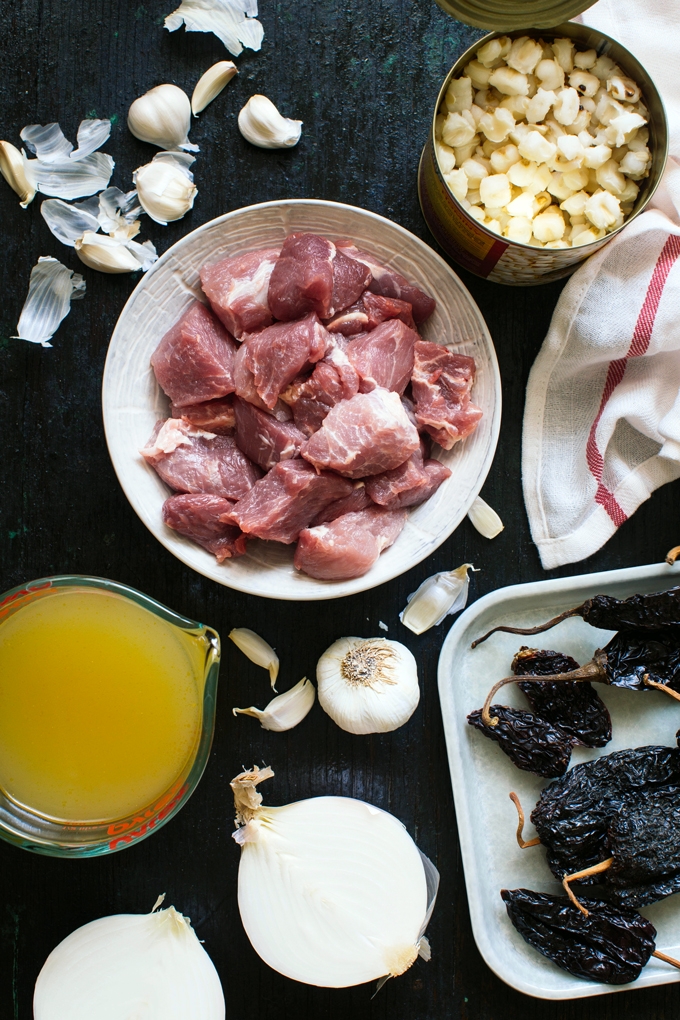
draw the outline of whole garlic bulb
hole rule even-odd
[[[141,140],[158,146],[162,149],[170,149],[177,148],[198,151],[198,147],[189,142],[188,135],[191,119],[191,103],[185,92],[177,86],[170,84],[162,84],[152,89],[131,104],[128,114],[128,126],[131,133]]]
[[[343,730],[358,734],[393,731],[406,723],[417,707],[420,695],[416,662],[410,651],[400,643],[382,638],[345,637],[338,640],[322,655],[317,665],[317,684],[319,704]]]
[[[238,125],[241,133],[252,145],[270,149],[296,146],[301,136],[302,122],[283,117],[273,103],[266,96],[257,94],[252,96],[241,110],[238,117]]]
[[[181,218],[193,207],[197,189],[193,182],[193,175],[188,169],[194,159],[186,154],[175,152],[161,152],[151,162],[137,169],[132,176],[141,206],[148,215],[156,222],[163,225]]]

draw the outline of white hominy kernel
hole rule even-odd
[[[499,106],[508,110],[512,113],[513,117],[517,120],[523,119],[526,115],[530,100],[525,96],[505,96],[500,103]]]
[[[584,156],[584,166],[590,169],[596,170],[612,158],[612,152],[611,148],[605,145],[596,145],[586,149]]]
[[[567,160],[574,161],[574,160],[583,161],[585,154],[584,148],[577,136],[565,134],[558,139],[556,144],[559,151]]]
[[[606,85],[607,91],[617,100],[631,103],[635,103],[639,101],[641,96],[640,90],[636,83],[629,78],[616,75],[607,80]]]
[[[546,243],[544,247],[548,249],[556,249],[569,248],[570,244],[563,239],[552,241]]]
[[[514,163],[507,172],[507,177],[512,184],[522,188],[527,187],[532,181],[538,169],[538,164],[529,160],[523,159],[518,162]]]
[[[590,123],[592,115],[589,111],[583,108],[580,108],[577,116],[573,122],[567,128],[567,132],[572,134],[577,135],[588,127]]]
[[[560,173],[553,173],[552,179],[547,188],[548,192],[560,201],[566,200],[568,198],[574,193],[575,189],[572,189],[565,186],[563,179],[563,175]]]
[[[638,130],[632,140],[628,144],[629,151],[638,151],[646,148],[649,140],[649,132],[647,127],[643,127]]]
[[[489,81],[492,86],[505,95],[520,95],[525,96],[528,92],[528,81],[526,75],[505,66],[502,66],[495,69],[491,75]]]
[[[486,67],[476,59],[469,62],[464,68],[465,73],[470,79],[476,89],[481,90],[485,89],[488,83],[491,69]]]
[[[565,73],[571,72],[573,68],[574,44],[572,40],[566,38],[554,39],[552,45],[556,61]]]
[[[552,204],[552,198],[548,192],[543,191],[535,195],[535,199],[538,206],[538,211],[541,212]]]
[[[586,203],[590,197],[586,191],[579,191],[571,195],[566,199],[560,203],[560,208],[564,211],[568,213],[570,217],[579,216],[583,216]]]
[[[477,105],[473,103],[470,108],[470,112],[472,115],[476,125],[477,131],[479,130],[479,122],[485,111]]]
[[[619,165],[620,171],[634,180],[638,180],[646,176],[648,167],[651,161],[651,154],[648,149],[644,149],[633,151],[628,151]]]
[[[585,188],[589,181],[589,175],[588,170],[580,169],[577,169],[562,173],[562,179],[564,186],[572,191],[578,191]]]
[[[481,151],[486,159],[490,159],[491,155],[498,149],[502,147],[503,143],[493,142],[485,138],[481,146]],[[476,154],[480,154],[477,151],[476,149]]]
[[[464,111],[461,113],[449,113],[443,126],[442,135],[443,141],[451,147],[462,146],[472,141],[476,133],[476,127],[474,119],[469,111]]]
[[[574,55],[574,64],[576,68],[589,69],[593,67],[597,59],[597,54],[595,49],[591,49],[583,52],[576,52]]]
[[[557,97],[553,107],[554,116],[556,121],[563,125],[570,125],[574,123],[579,113],[579,96],[577,91],[572,88],[565,88],[557,93]]]
[[[532,224],[533,233],[535,238],[543,242],[547,242],[561,239],[564,234],[566,228],[566,224],[563,216],[560,210],[555,206],[551,206],[535,217]]]
[[[533,72],[537,64],[542,58],[542,48],[540,44],[534,40],[525,36],[514,40],[505,59],[508,66],[524,74],[529,74]]]
[[[619,200],[607,191],[603,190],[597,192],[588,199],[585,205],[585,215],[592,225],[599,229],[611,228],[615,224],[621,213]]]
[[[513,40],[508,36],[502,36],[499,40],[501,46],[500,55],[501,57],[506,58],[510,50]]]
[[[547,161],[553,157],[556,151],[556,146],[542,136],[539,132],[533,130],[528,132],[518,145],[518,149],[522,157],[528,160],[534,161],[538,163]]]
[[[639,192],[639,187],[633,179],[628,179],[622,195],[618,196],[622,205],[632,203],[636,200]]]
[[[466,198],[468,191],[468,180],[463,168],[453,171],[446,175],[445,179],[448,186],[455,197],[460,201]]]
[[[486,217],[484,221],[484,225],[489,229],[499,234],[502,232],[500,220],[495,218],[490,218]]]
[[[460,166],[463,162],[474,154],[478,144],[478,137],[476,134],[472,141],[466,145],[462,146],[455,146],[454,151],[456,159],[456,165]]]
[[[470,188],[478,190],[480,181],[489,175],[489,170],[482,164],[478,158],[473,157],[462,163],[462,168],[465,172]]]
[[[594,99],[586,96],[581,96],[580,103],[581,109],[585,109],[588,113],[593,114],[595,109],[595,103]],[[592,115],[591,118],[592,121]]]
[[[621,195],[625,189],[626,181],[622,173],[620,172],[618,163],[615,160],[611,159],[596,170],[596,179],[598,184],[604,189],[610,192],[614,195]]]
[[[518,196],[508,203],[507,208],[508,213],[513,217],[526,218],[531,220],[539,211],[539,205],[534,195],[530,192],[523,191]]]
[[[550,109],[556,101],[556,93],[552,90],[545,90],[539,87],[533,97],[529,100],[526,111],[526,118],[528,123],[532,124],[536,124],[543,121]]]
[[[596,76],[581,69],[576,69],[569,75],[569,85],[577,91],[581,97],[594,97],[600,87],[600,81]]]
[[[517,148],[514,144],[508,144],[492,152],[490,158],[491,166],[496,173],[506,173],[510,167],[519,161],[521,157]]]
[[[472,103],[472,81],[466,77],[452,80],[449,85],[445,97],[445,103],[449,112],[456,112],[461,113],[465,110],[470,110]]]
[[[591,69],[593,74],[602,80],[605,80],[621,73],[620,69],[612,59],[605,55],[601,55],[596,61]]]
[[[539,193],[547,190],[553,176],[547,164],[540,164],[537,169],[531,181],[525,189],[536,195]]]
[[[617,101],[612,98],[608,93],[602,91],[596,98],[596,106],[594,114],[600,125],[600,126],[607,127],[612,119],[626,112],[625,108]]]
[[[455,166],[455,155],[453,149],[444,143],[436,142],[435,145],[437,157],[442,174],[447,175]]]
[[[524,217],[512,217],[505,228],[504,232],[504,236],[510,240],[520,243],[526,244],[530,243],[532,235],[532,221]]]
[[[469,214],[476,220],[483,223],[485,218],[485,212],[479,205],[474,204],[468,210]]]
[[[555,90],[564,86],[565,76],[564,70],[560,66],[555,59],[542,59],[538,64],[535,70],[535,75],[542,83],[542,87],[547,90]]]
[[[582,230],[571,238],[572,247],[579,246],[593,242],[602,239],[605,235],[606,231],[603,229],[597,229],[592,226]]]
[[[617,147],[623,145],[633,138],[636,131],[646,123],[645,119],[637,113],[623,113],[611,119],[608,128],[606,136],[609,144]]]
[[[502,46],[501,40],[497,38],[491,40],[483,46],[477,51],[476,58],[483,66],[488,68],[496,65],[496,62],[500,61]]]
[[[499,106],[496,110],[491,113],[485,113],[480,120],[480,131],[490,140],[496,142],[502,142],[506,140],[510,132],[515,127],[515,121],[512,113],[508,110]]]
[[[504,174],[494,174],[485,178],[481,181],[479,186],[481,201],[485,206],[498,207],[507,206],[512,198],[511,186],[507,176]]]

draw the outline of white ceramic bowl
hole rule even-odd
[[[480,311],[457,275],[429,246],[402,227],[374,213],[351,206],[319,200],[301,199],[263,203],[230,212],[196,229],[170,248],[141,280],[122,311],[110,343],[103,379],[103,413],[108,448],[119,480],[130,503],[152,534],[173,554],[190,567],[217,582],[245,592],[275,599],[312,600],[335,598],[370,589],[405,572],[434,551],[458,526],[481,488],[489,470],[497,443],[501,412],[500,378],[494,347]],[[200,297],[199,269],[203,264],[240,252],[279,244],[294,231],[312,231],[333,238],[348,238],[435,296],[437,309],[421,330],[425,339],[456,344],[457,351],[475,357],[477,374],[472,397],[485,413],[475,433],[446,453],[435,446],[437,457],[453,471],[430,500],[410,512],[407,524],[393,546],[382,554],[371,570],[360,578],[338,582],[318,581],[293,568],[293,546],[251,539],[246,556],[216,564],[214,556],[162,524],[161,508],[170,491],[139,454],[158,419],[169,415],[169,402],[157,384],[148,360],[162,337],[195,297]]]

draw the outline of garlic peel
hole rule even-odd
[[[248,628],[233,628],[228,636],[250,661],[269,671],[271,686],[274,691],[279,669],[279,660],[273,648],[260,636]]]
[[[266,96],[258,94],[251,97],[239,113],[238,120],[239,129],[244,138],[252,144],[258,147],[270,149],[291,147],[297,144],[301,135],[302,122],[283,117],[273,103]]]
[[[124,914],[102,918],[85,925],[70,934],[49,955],[37,979],[34,998],[34,1020],[116,1020],[141,1015],[151,1020],[225,1020],[225,1002],[221,984],[213,963],[198,939],[188,919],[170,907],[144,915]]]
[[[100,202],[98,197],[94,196],[82,202],[70,204],[60,199],[47,199],[42,202],[40,209],[41,213],[52,233],[63,243],[69,246],[74,247],[77,240],[87,231],[96,231],[99,227],[99,214]]]
[[[19,197],[22,208],[26,208],[35,197],[36,189],[29,181],[25,170],[23,157],[17,148],[7,141],[0,141],[0,172],[6,181]]]
[[[30,184],[43,194],[68,200],[96,194],[108,186],[115,164],[111,156],[97,151],[76,161],[66,159],[53,162],[45,162],[40,159],[30,159],[24,156],[24,170]]]
[[[197,152],[199,147],[189,142],[188,135],[191,119],[191,104],[187,95],[181,88],[172,84],[162,84],[150,90],[132,103],[128,112],[128,128],[135,137],[166,150],[178,148]]]
[[[79,125],[77,135],[77,150],[66,138],[58,123],[51,123],[47,125],[28,125],[21,131],[20,136],[28,148],[32,152],[44,163],[59,163],[66,159],[78,161],[92,154],[109,138],[111,130],[111,121],[107,119],[84,119]]]
[[[87,231],[75,241],[76,253],[82,262],[89,267],[104,273],[115,274],[147,270],[158,258],[155,248],[150,241],[140,244],[132,240],[116,238],[108,235]]]
[[[469,584],[469,570],[475,570],[472,564],[466,563],[455,570],[436,574],[425,580],[415,592],[408,596],[407,605],[400,615],[401,622],[414,633],[419,635],[442,622],[446,616],[461,611],[467,603]]]
[[[333,643],[321,657],[317,665],[317,680],[319,703],[326,713],[344,730],[358,734],[393,731],[408,721],[418,705],[420,695],[416,662],[410,651],[398,642],[380,638],[345,637]]]
[[[256,0],[182,0],[180,6],[171,14],[165,18],[165,28],[172,32],[178,29],[184,24],[187,31],[211,32],[217,36],[234,56],[240,55],[244,46],[253,50],[260,50],[264,33],[262,25],[256,18],[258,11]]]
[[[307,678],[304,678],[290,690],[272,699],[263,711],[253,706],[245,709],[235,708],[231,709],[234,715],[248,715],[258,719],[264,729],[276,732],[282,732],[291,729],[304,719],[312,708],[316,694],[314,686]]]
[[[77,274],[52,257],[41,257],[31,271],[28,294],[19,319],[16,338],[40,344],[44,347],[52,347],[50,341],[61,322],[69,312],[71,301],[84,297],[86,286],[83,277]]]
[[[493,539],[504,529],[504,525],[495,510],[480,497],[477,497],[468,512],[468,516],[471,522],[478,532],[488,539]]]
[[[209,68],[200,78],[194,89],[191,100],[191,110],[195,116],[201,112],[215,99],[228,83],[238,72],[236,65],[231,61],[220,61]]]

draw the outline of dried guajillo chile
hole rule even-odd
[[[597,595],[578,606],[564,612],[545,623],[532,628],[516,628],[499,625],[471,643],[473,648],[498,631],[523,635],[530,635],[544,632],[566,619],[578,616],[591,626],[607,630],[635,629],[656,631],[668,627],[680,627],[680,586],[676,586],[665,591],[648,594],[636,594],[622,600],[606,595]]]
[[[526,889],[504,890],[500,894],[505,904],[511,922],[527,943],[568,972],[579,978],[614,985],[625,984],[636,980],[652,955],[680,969],[680,962],[656,950],[656,928],[636,911],[623,907],[616,907],[597,899],[582,900],[588,912],[585,916],[567,897],[550,895]]]

